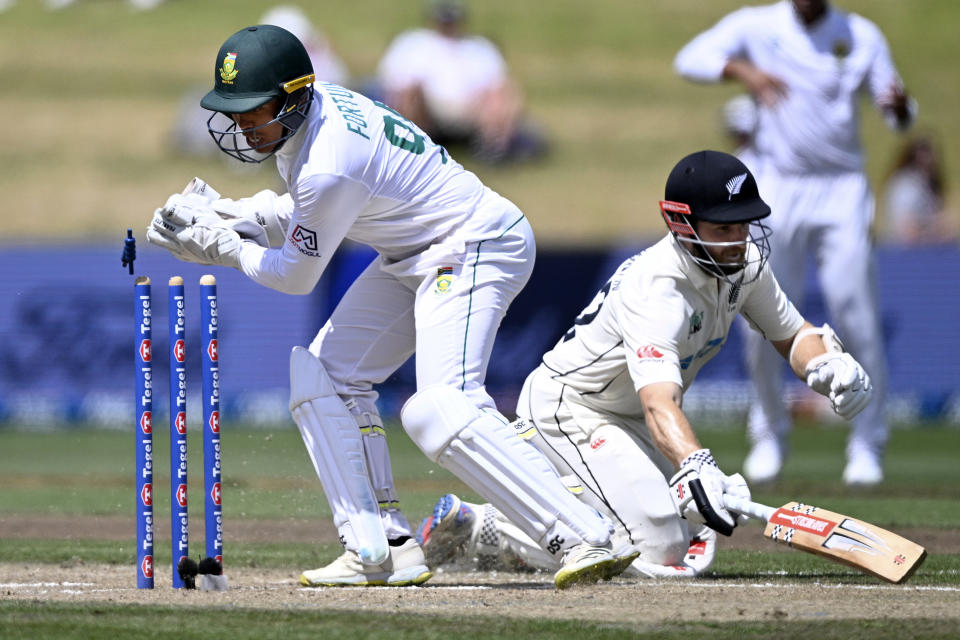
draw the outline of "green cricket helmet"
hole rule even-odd
[[[220,149],[228,155],[245,162],[260,162],[272,156],[303,124],[312,101],[314,76],[312,62],[303,44],[287,30],[273,25],[258,25],[248,27],[230,36],[221,47],[215,61],[214,88],[201,99],[201,106],[214,112],[207,122],[209,132]],[[230,115],[253,111],[276,99],[282,100],[274,119],[259,127],[244,130],[239,128]],[[271,140],[262,144],[249,144],[244,136],[277,122],[281,123],[286,131],[279,141]],[[277,143],[270,153],[261,152],[259,148]]]

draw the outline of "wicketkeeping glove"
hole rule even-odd
[[[724,506],[722,497],[728,485],[732,488],[739,485],[732,477],[728,478],[718,467],[709,449],[701,449],[692,453],[683,461],[679,470],[669,481],[670,492],[678,513],[682,517],[691,521],[705,524],[723,535],[730,536],[737,524],[735,517]],[[742,482],[744,489],[747,483]]]
[[[153,226],[147,228],[147,239],[152,243],[165,248],[180,260],[202,264],[212,264],[239,268],[239,254],[242,240],[236,232],[226,227],[210,227],[194,225],[182,228],[174,233],[167,232],[161,233]]]
[[[263,190],[250,197],[235,200],[224,198],[213,201],[211,205],[227,226],[236,230],[243,239],[253,241],[263,247],[278,247],[284,244],[288,222],[277,214],[278,202],[283,198],[271,190]]]
[[[830,351],[811,360],[806,366],[806,382],[811,389],[829,398],[835,413],[846,419],[851,419],[865,407],[871,398],[873,390],[869,376],[862,367],[849,353]]]
[[[181,195],[199,195],[222,220],[222,225],[234,230],[245,240],[250,240],[265,248],[283,246],[285,239],[287,223],[278,213],[277,201],[282,198],[271,190],[263,190],[250,197],[235,200],[221,197],[219,193],[199,177],[195,177],[185,188]]]

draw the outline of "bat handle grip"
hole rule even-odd
[[[777,509],[739,497],[724,493],[723,498],[724,506],[728,509],[747,516],[765,521],[769,520]]]

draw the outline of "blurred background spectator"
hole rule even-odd
[[[261,16],[258,23],[275,25],[283,28],[295,35],[304,45],[311,59],[317,80],[346,85],[350,82],[350,77],[346,66],[334,50],[324,32],[315,26],[300,7],[293,5],[277,5]],[[200,98],[210,90],[209,84],[195,86],[182,97],[175,118],[171,139],[171,144],[177,153],[193,156],[219,157],[240,169],[250,171],[249,167],[233,162],[214,145],[206,127],[211,113],[200,107]]]
[[[351,83],[347,67],[333,49],[324,32],[315,26],[300,7],[293,5],[279,5],[266,12],[260,19],[260,23],[275,25],[285,29],[297,37],[304,45],[311,59],[317,80],[329,82],[344,86]]]
[[[432,0],[427,5],[428,27],[404,31],[392,41],[379,64],[378,77],[385,102],[417,124],[437,142],[446,145],[467,144],[479,160],[494,163],[534,158],[545,151],[544,137],[525,119],[523,99],[520,89],[510,77],[503,56],[491,41],[481,36],[466,33],[467,11],[465,4],[457,0]]]
[[[886,236],[891,243],[904,244],[942,244],[955,242],[958,236],[956,227],[945,208],[943,172],[940,156],[931,139],[925,136],[918,136],[909,140],[902,148],[886,180],[883,200],[886,217]]]

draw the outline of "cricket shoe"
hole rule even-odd
[[[693,578],[703,574],[711,565],[715,557],[717,545],[717,533],[705,526],[690,540],[688,548],[682,560],[672,565],[664,565],[647,562],[637,559],[624,571],[623,575],[629,577],[651,578],[655,579],[666,578],[672,579],[679,578]]]
[[[765,437],[754,444],[743,463],[743,474],[751,484],[765,484],[774,482],[778,478],[785,459],[785,449],[776,437]]]
[[[358,553],[348,549],[338,558],[328,565],[319,569],[304,571],[300,577],[300,583],[307,587],[333,586],[410,586],[422,584],[431,578],[432,574],[426,564],[423,552],[414,538],[409,538],[399,545],[389,547],[390,554],[386,561],[379,565],[366,565],[361,562]]]
[[[474,504],[463,501],[453,494],[447,494],[436,503],[433,513],[422,521],[417,531],[417,539],[424,551],[428,566],[435,568],[441,565],[447,565],[456,570],[492,571],[496,570],[525,571],[533,570],[523,558],[500,547],[503,540],[499,525],[500,515],[497,509],[490,504]]]
[[[863,451],[855,451],[850,455],[843,473],[844,484],[849,487],[869,487],[877,485],[883,481],[883,473],[882,464],[879,456],[871,452]]]
[[[440,498],[434,506],[432,514],[423,520],[416,532],[416,538],[423,550],[428,566],[434,567],[451,562],[466,552],[465,547],[470,540],[477,517],[471,506],[463,502],[454,494],[446,494]]]
[[[592,584],[601,580],[609,580],[625,571],[641,553],[633,547],[627,547],[615,553],[608,547],[595,546],[582,543],[567,550],[564,555],[563,566],[553,575],[556,588],[561,590],[577,584]]]

